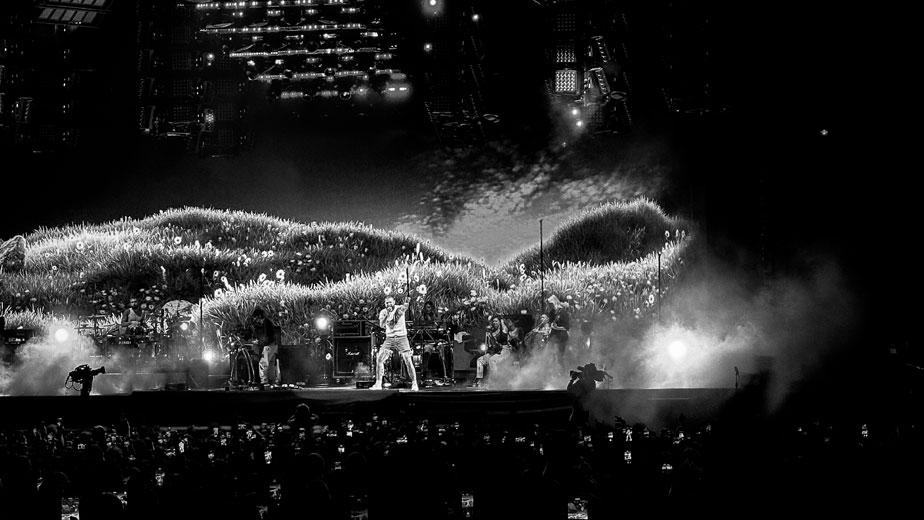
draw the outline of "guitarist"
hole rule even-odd
[[[501,321],[499,317],[495,316],[490,319],[488,327],[486,331],[486,352],[476,360],[476,378],[472,386],[478,387],[483,385],[484,370],[495,356],[500,355],[505,348],[509,350],[509,335],[505,324]]]

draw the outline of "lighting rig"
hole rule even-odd
[[[246,112],[246,78],[239,62],[228,56],[224,46],[206,40],[200,30],[202,2],[161,2],[154,0],[139,0],[137,7],[138,26],[139,128],[144,135],[183,143],[187,152],[205,155],[230,155],[253,143],[244,120]]]
[[[484,47],[481,37],[482,16],[472,2],[447,2],[443,0],[421,0],[425,23],[423,34],[424,41],[420,46],[425,106],[430,121],[440,141],[446,144],[475,144],[483,142],[491,126],[499,121],[498,116],[490,111],[485,101],[484,91],[486,80],[482,65],[485,55]]]
[[[627,18],[612,2],[584,2],[563,0],[539,2],[547,11],[548,28],[552,36],[547,52],[551,73],[547,83],[547,88],[553,111],[566,136],[574,138],[591,133],[610,133],[628,130],[633,125],[628,103],[631,90],[627,73],[628,56],[625,43],[628,35]]]

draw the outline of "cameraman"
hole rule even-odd
[[[588,404],[596,388],[596,381],[602,381],[607,374],[597,369],[594,363],[589,363],[582,367],[578,366],[576,371],[571,371],[570,374],[571,379],[567,387],[568,392],[574,395],[574,400],[572,404],[572,413],[569,419],[569,424],[576,426],[587,425],[589,421],[589,415]]]
[[[102,366],[96,369],[91,369],[88,365],[84,364],[77,367],[69,373],[69,378],[72,382],[81,384],[80,395],[85,397],[90,395],[92,388],[93,377],[99,374],[105,374],[105,367]],[[67,388],[67,381],[65,385]]]

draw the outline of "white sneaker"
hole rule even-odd
[[[417,381],[413,382],[411,387],[411,391],[419,391],[419,388],[417,382],[415,382]]]
[[[370,387],[371,390],[382,390],[383,388],[381,383],[377,383]]]

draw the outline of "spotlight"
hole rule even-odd
[[[479,348],[479,349],[484,352],[488,349],[487,348],[486,344],[481,344]]]
[[[428,4],[432,7],[436,6],[438,2],[438,0],[428,0]]]
[[[575,123],[577,127],[582,127],[583,125],[583,121],[581,120],[579,120]]]
[[[476,22],[479,21],[480,17],[479,14],[476,13],[472,15],[472,21]]]
[[[69,336],[69,332],[64,328],[59,328],[54,332],[55,339],[59,342],[64,342],[68,340]]]
[[[424,50],[427,52],[431,52],[433,48],[433,45],[430,43],[425,43],[424,46]]]
[[[574,107],[571,111],[571,115],[574,116],[578,116],[580,113],[579,109],[575,108]]]
[[[184,323],[181,323],[180,328],[183,332],[184,331],[188,330],[189,326],[190,325],[186,322],[182,322]]]
[[[329,319],[325,316],[318,316],[315,321],[316,328],[320,331],[326,331],[330,324]]]
[[[215,361],[216,357],[216,355],[214,351],[210,350],[206,350],[203,354],[203,358],[206,362],[211,363]]]
[[[678,361],[682,359],[685,355],[687,351],[687,346],[681,341],[678,340],[671,343],[668,347],[668,352],[672,359]]]

